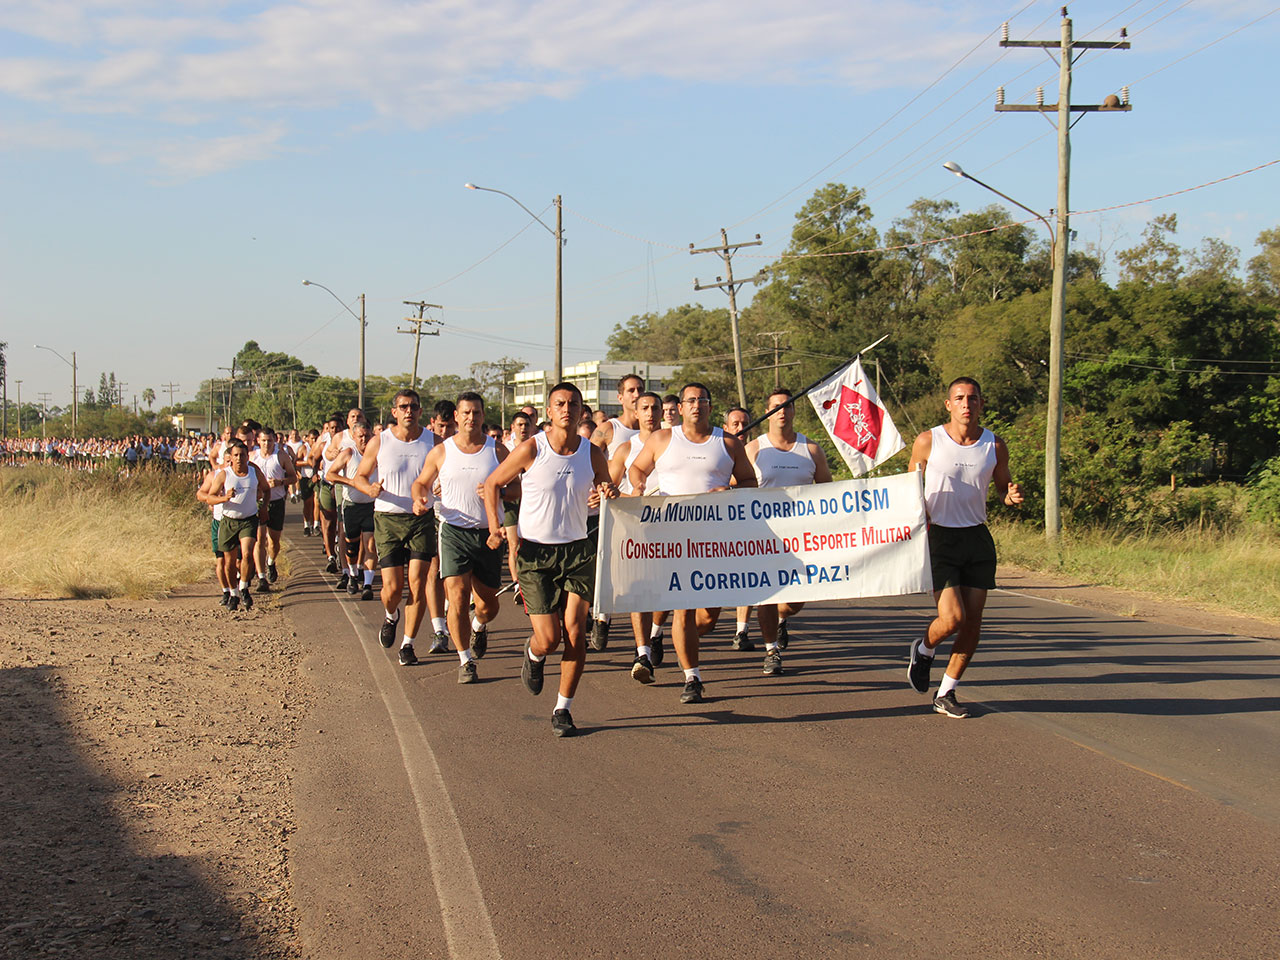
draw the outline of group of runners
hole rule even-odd
[[[0,439],[0,464],[7,466],[24,466],[35,463],[59,466],[67,469],[89,471],[113,469],[124,475],[143,469],[177,470],[181,472],[194,472],[207,465],[207,447],[212,437],[176,437],[135,435],[121,439],[102,438],[34,437]]]
[[[390,423],[372,430],[360,409],[286,440],[250,420],[208,445],[209,468],[198,497],[213,509],[213,541],[225,606],[251,608],[254,593],[272,590],[286,498],[303,504],[303,535],[318,537],[339,590],[371,600],[380,573],[381,645],[397,648],[400,665],[417,664],[417,646],[425,639],[428,653],[457,652],[459,684],[475,683],[501,593],[503,564],[532,627],[522,653],[521,681],[532,695],[542,693],[547,658],[560,651],[559,684],[551,722],[555,736],[576,732],[571,710],[589,649],[606,649],[609,619],[592,616],[600,502],[620,496],[687,495],[744,487],[775,487],[831,482],[831,473],[820,445],[796,431],[793,393],[778,388],[765,399],[771,412],[759,437],[743,436],[750,414],[736,406],[713,426],[711,393],[703,383],[687,383],[676,396],[649,392],[642,377],[630,373],[618,383],[618,416],[591,415],[577,386],[566,381],[550,388],[542,421],[531,407],[516,412],[507,430],[487,425],[483,397],[473,392],[436,404],[427,423],[418,392],[401,389],[392,402]],[[988,486],[1010,505],[1021,503],[1003,442],[980,425],[981,395],[977,382],[963,377],[948,386],[948,421],[915,439],[909,469],[924,469],[937,615],[911,646],[907,680],[915,690],[927,694],[936,647],[954,635],[950,660],[933,701],[933,710],[953,718],[967,715],[954,690],[977,646],[986,591],[994,587],[995,550],[984,522]],[[720,608],[631,613],[635,651],[630,673],[638,683],[651,684],[666,655],[666,628],[683,677],[681,703],[702,703],[701,640],[718,624]],[[791,620],[802,604],[760,604],[754,619],[764,644],[763,675],[781,676]],[[752,651],[749,608],[738,608],[732,647]]]

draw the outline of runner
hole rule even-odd
[[[209,444],[210,456],[210,467],[206,472],[196,498],[211,507],[211,542],[215,560],[215,571],[223,593],[220,604],[231,610],[237,609],[239,604],[238,593],[233,593],[234,581],[227,568],[223,551],[219,545],[219,531],[223,510],[223,503],[215,498],[213,483],[219,471],[231,462],[226,457],[230,449],[231,430],[229,426],[224,428],[222,441]]]
[[[236,440],[229,444],[228,466],[217,470],[210,487],[219,492],[210,496],[206,502],[223,505],[218,534],[218,546],[222,552],[228,580],[234,580],[238,567],[239,581],[238,600],[247,610],[252,608],[253,600],[249,588],[254,569],[254,547],[260,522],[265,522],[269,514],[270,485],[257,466],[249,462],[249,449],[243,438],[248,432],[243,427]],[[235,610],[237,604],[228,603],[229,609]]]
[[[460,685],[478,681],[476,660],[485,656],[488,640],[487,625],[498,612],[497,590],[501,580],[501,550],[487,545],[487,518],[480,490],[486,478],[509,455],[506,447],[485,435],[483,398],[477,393],[467,391],[458,397],[455,413],[457,433],[433,447],[412,487],[414,514],[425,514],[430,508],[432,491],[439,480],[440,494],[436,505],[440,571],[448,603],[446,621],[461,662],[458,675]],[[474,616],[468,613],[473,593],[475,606]]]
[[[751,606],[741,606],[736,608],[736,618],[735,631],[731,646],[735,651],[753,651],[755,647],[748,634]],[[743,435],[746,426],[750,421],[749,410],[740,406],[733,406],[725,414],[722,428],[727,435],[738,437],[745,445],[749,440]]]
[[[630,373],[623,376],[618,383],[617,396],[621,409],[618,417],[609,419],[596,426],[591,436],[591,442],[605,450],[607,459],[611,461],[619,448],[629,446],[629,441],[638,433],[637,400],[645,390],[645,380],[637,374]],[[602,651],[607,647],[610,623],[609,617],[592,616],[590,645],[593,650]],[[599,523],[599,508],[595,507],[589,515],[588,536],[594,539],[597,535]]]
[[[667,394],[663,399],[663,421],[662,425],[665,430],[681,424],[682,420],[680,412],[680,402],[678,397],[674,394]]]
[[[346,427],[332,437],[324,452],[324,458],[331,465],[324,475],[328,479],[333,465],[343,449],[354,449],[354,443],[352,439],[352,431],[357,424],[368,424],[363,410],[354,406],[348,412],[346,419]],[[345,539],[343,520],[345,493],[351,487],[342,485],[331,485],[334,492],[335,510],[337,521],[335,535],[335,554],[336,552],[336,540],[340,538]],[[349,589],[351,576],[345,566],[341,569],[337,587],[339,591]]]
[[[511,582],[515,584],[515,598],[518,605],[524,610],[523,597],[520,591],[517,567],[517,559],[519,542],[517,525],[520,503],[518,499],[504,501],[503,529],[507,540],[507,561]],[[531,437],[535,427],[535,419],[522,409],[513,416],[510,427],[510,437],[506,444],[509,452]],[[518,486],[518,482],[507,486]]]
[[[1005,505],[1016,506],[1024,502],[1020,487],[1011,480],[1007,447],[1001,439],[979,424],[984,402],[977,381],[963,376],[949,384],[945,404],[950,421],[918,435],[913,445],[909,470],[924,470],[925,498],[929,520],[928,539],[938,616],[930,622],[923,639],[911,643],[907,680],[915,691],[926,694],[930,687],[930,671],[939,643],[955,635],[948,665],[933,702],[934,711],[951,718],[967,718],[969,710],[956,700],[955,689],[978,645],[987,592],[995,587],[996,551],[985,521],[988,488],[992,483]]]
[[[624,445],[619,446],[610,461],[610,474],[621,495],[627,496],[635,494],[627,472],[650,436],[661,426],[662,401],[658,394],[646,391],[638,397],[635,404],[638,430]],[[653,682],[655,668],[662,664],[664,657],[662,625],[666,611],[654,613],[648,612],[630,614],[636,648],[636,652],[630,675],[643,685]],[[653,496],[658,492],[655,485],[645,493]]]
[[[251,461],[259,468],[270,484],[270,506],[268,519],[260,526],[255,554],[259,576],[258,592],[266,593],[279,577],[276,565],[285,518],[285,502],[288,486],[298,478],[288,447],[276,443],[276,435],[272,427],[264,427],[259,433],[259,446],[251,456]]]
[[[311,537],[319,534],[316,510],[315,452],[319,442],[319,432],[313,429],[307,432],[303,447],[297,458],[297,464],[299,479],[297,487],[298,495],[303,507],[304,536]]]
[[[426,609],[425,598],[429,565],[436,552],[435,519],[433,512],[417,515],[413,511],[412,486],[435,442],[434,434],[420,426],[421,404],[417,391],[402,388],[393,398],[392,409],[397,424],[369,440],[351,485],[374,500],[374,536],[383,582],[381,598],[386,612],[379,636],[382,647],[392,647],[400,617],[400,600],[407,591],[404,614],[405,628],[398,659],[406,667],[418,663],[413,644]],[[372,481],[375,469],[378,481]]]
[[[682,425],[657,431],[649,438],[630,468],[629,477],[636,492],[643,495],[651,473],[661,493],[668,495],[692,494],[727,490],[732,479],[740,487],[756,487],[756,478],[741,441],[710,425],[711,394],[703,384],[691,382],[681,390]],[[714,628],[720,613],[720,607],[695,610],[675,610],[672,616],[672,640],[685,675],[685,685],[681,697],[683,703],[703,702],[703,686],[699,664],[699,638]]]
[[[326,457],[326,451],[338,430],[338,417],[332,417],[325,422],[323,431],[312,448],[312,465],[315,470],[317,487],[316,506],[320,514],[319,525],[323,551],[327,559],[326,572],[333,574],[338,573],[338,565],[335,553],[335,545],[337,518],[335,488],[325,478],[332,464]]]
[[[766,411],[782,406],[767,419],[767,433],[747,443],[746,454],[754,468],[759,488],[769,488],[831,482],[832,478],[825,454],[816,443],[794,429],[795,410],[791,390],[779,388],[769,395]],[[781,653],[788,645],[787,619],[800,611],[803,602],[757,605],[757,619],[767,647],[762,670],[765,675],[777,676],[783,673]]]
[[[331,483],[344,486],[344,504],[341,512],[345,549],[345,589],[349,595],[360,594],[362,600],[372,600],[376,554],[374,547],[374,499],[355,487],[352,480],[362,460],[369,438],[369,428],[367,423],[360,421],[349,429],[350,444],[344,444],[325,478]]]
[[[306,449],[306,445],[296,427],[288,432],[286,442],[294,461],[295,467],[299,467]],[[289,487],[288,496],[290,502],[296,503],[300,500],[298,483],[296,482]]]
[[[593,490],[606,499],[618,496],[617,488],[609,481],[608,464],[603,452],[575,432],[581,419],[582,397],[577,386],[563,381],[552,388],[548,397],[549,428],[517,447],[485,480],[484,495],[489,529],[488,546],[496,550],[502,545],[500,489],[521,477],[522,495],[518,571],[533,631],[523,654],[522,679],[527,689],[536,696],[542,690],[546,657],[563,644],[559,693],[552,717],[552,731],[559,738],[577,733],[570,709],[586,661],[585,621],[595,582],[595,547],[587,537],[587,502]]]

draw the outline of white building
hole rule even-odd
[[[574,383],[582,392],[586,404],[613,417],[622,411],[617,401],[618,386],[622,377],[633,373],[645,378],[646,389],[661,394],[669,392],[680,365],[651,363],[635,361],[589,361],[565,368],[563,379]],[[545,410],[546,390],[557,381],[551,378],[551,371],[527,370],[515,374],[506,382],[513,392],[513,406],[517,408],[531,404],[541,413]]]

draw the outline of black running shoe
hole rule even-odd
[[[680,699],[681,703],[690,704],[703,702],[703,685],[700,679],[694,677],[687,680]]]
[[[221,606],[225,607],[229,606],[230,594],[224,591],[219,602]]]
[[[783,675],[782,659],[779,650],[767,651],[763,663],[763,674],[771,676]]]
[[[359,576],[349,577],[346,589],[347,595],[355,596],[360,592],[361,586]]]
[[[427,653],[431,655],[445,653],[449,651],[449,638],[448,634],[442,631],[437,631],[434,635],[433,641],[429,647]]]
[[[654,682],[654,669],[652,663],[649,658],[641,654],[637,654],[633,663],[631,670],[631,675],[633,679],[643,684],[650,684]]]
[[[267,567],[268,573],[268,581],[272,584],[276,583],[278,579],[278,571],[276,565],[273,563],[269,563]]]
[[[756,645],[750,639],[747,633],[744,631],[735,634],[732,643],[732,649],[736,651],[753,651]]]
[[[344,591],[347,587],[350,581],[350,577],[347,572],[343,571],[340,576],[338,582],[337,580],[336,588],[339,592]]]
[[[379,636],[379,641],[384,648],[390,648],[395,641],[399,617],[394,620],[388,620],[384,615],[384,621],[380,629]]]
[[[311,537],[312,533],[311,528],[305,525],[303,532],[304,537]]]
[[[651,652],[651,662],[654,668],[660,667],[664,661],[665,655],[664,637],[661,631],[658,635],[650,640]]]
[[[789,643],[789,637],[787,624],[784,619],[780,619],[777,628],[777,643],[780,649],[785,650]]]
[[[483,658],[487,651],[488,641],[488,633],[487,626],[482,626],[480,629],[475,631],[472,638],[471,648],[477,658]]]
[[[240,591],[240,601],[246,611],[252,609],[254,601],[250,592],[247,588]]]
[[[530,659],[529,643],[525,642],[521,675],[522,681],[531,694],[538,695],[543,690],[545,661],[534,661]]]
[[[372,584],[366,584],[361,588],[360,599],[363,601],[372,600],[374,595]]]
[[[228,610],[233,612],[237,610],[239,606],[239,597],[235,592],[227,596],[226,606]]]
[[[919,640],[914,640],[911,645],[907,675],[908,682],[915,691],[922,694],[927,693],[930,687],[930,672],[934,660],[934,656],[927,656],[919,652]]]
[[[419,662],[414,651],[412,643],[402,645],[399,651],[399,661],[400,665],[405,666],[415,665]]]
[[[569,710],[565,709],[562,709],[553,711],[552,724],[552,728],[553,732],[556,737],[564,737],[575,736],[577,729]]]
[[[461,684],[469,684],[478,682],[478,677],[476,661],[473,659],[469,659],[459,666],[457,683]]]
[[[593,618],[590,639],[589,643],[592,650],[599,652],[605,650],[608,645],[608,641],[610,624],[608,619]]]
[[[933,701],[933,711],[951,718],[966,718],[970,715],[967,707],[958,703],[954,690],[942,696],[936,697]]]
[[[338,573],[338,567],[336,559],[332,556],[329,556],[325,569],[326,572],[330,574],[334,574]]]
[[[267,578],[264,576],[259,578],[256,587],[256,592],[261,594],[262,593],[270,593],[270,587]]]

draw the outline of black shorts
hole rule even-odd
[[[929,527],[928,536],[934,591],[952,587],[965,587],[989,590],[994,589],[997,560],[994,542],[986,524],[960,528],[944,527],[934,524]]]
[[[343,508],[342,515],[345,538],[349,541],[357,540],[363,534],[374,534],[374,502],[364,503],[353,502],[348,499]]]
[[[285,498],[281,497],[270,501],[266,525],[268,529],[276,531],[283,531],[285,520]]]

